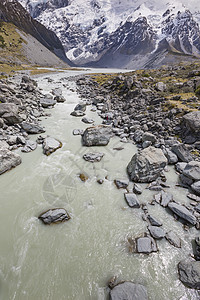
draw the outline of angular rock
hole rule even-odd
[[[84,131],[85,130],[79,129],[74,129],[73,131],[73,135],[82,135]]]
[[[7,148],[1,148],[0,151],[0,175],[8,171],[22,163],[21,157],[17,154],[8,150]]]
[[[178,162],[175,166],[176,171],[180,173],[182,173],[187,164],[186,162]]]
[[[62,96],[55,96],[54,99],[57,103],[63,103],[67,100]]]
[[[79,103],[79,105],[78,103],[74,109],[74,111],[80,111],[85,112],[86,110],[86,103]]]
[[[157,245],[154,239],[149,236],[145,236],[147,237],[141,237],[136,239],[136,243],[137,251],[138,253],[142,253],[149,254],[153,252],[157,252],[158,250]]]
[[[200,195],[200,181],[198,181],[196,182],[191,185],[191,189],[198,195]]]
[[[165,236],[169,243],[175,247],[180,248],[181,248],[181,240],[177,235],[177,234],[172,231],[170,231],[166,233],[166,236]]]
[[[43,144],[43,153],[48,156],[54,152],[58,149],[62,147],[62,143],[58,140],[52,137],[49,137],[49,136],[45,138]]]
[[[162,92],[164,92],[165,91],[167,87],[166,84],[165,84],[162,82],[157,82],[155,86],[156,90]]]
[[[124,196],[126,201],[129,206],[129,207],[134,208],[140,208],[140,205],[138,201],[137,196],[133,193],[125,193]]]
[[[146,288],[142,285],[138,284],[135,284],[131,282],[124,282],[115,286],[110,292],[110,299],[113,300],[148,300],[148,297]]]
[[[62,96],[62,89],[58,88],[56,88],[52,90],[52,94],[55,96]]]
[[[158,178],[165,167],[167,163],[167,160],[163,153],[161,149],[159,149],[155,148],[151,146],[134,155],[132,159],[128,165],[127,170],[131,180],[137,182],[147,182],[145,183],[151,182],[157,179]]]
[[[21,151],[26,153],[34,151],[37,147],[37,143],[33,141],[29,140],[27,140],[25,145],[22,149]]]
[[[195,216],[185,207],[181,205],[174,202],[170,202],[168,205],[168,208],[174,212],[175,214],[189,223],[193,225],[196,225],[197,221]]]
[[[22,122],[23,120],[20,115],[19,113],[19,109],[17,105],[12,103],[0,103],[0,116],[7,125],[12,125],[17,124]]]
[[[199,133],[200,129],[200,111],[195,111],[184,115],[182,119],[183,123],[183,125],[187,127],[192,133]]]
[[[78,110],[74,111],[69,115],[71,115],[77,117],[81,117],[85,115],[86,114],[82,111]]]
[[[177,144],[172,147],[172,150],[182,162],[187,162],[187,163],[193,160],[193,159],[186,145],[184,144]]]
[[[142,187],[138,184],[135,183],[133,186],[133,192],[136,194],[142,194]]]
[[[84,119],[83,117],[81,121],[87,124],[91,124],[94,123],[94,120],[90,119],[86,117],[84,117]]]
[[[149,221],[152,226],[158,226],[158,227],[162,226],[162,223],[150,215],[147,216],[147,217]]]
[[[94,153],[87,153],[83,155],[84,160],[94,163],[95,162],[100,162],[104,155],[104,153],[101,153],[98,152]]]
[[[49,225],[53,223],[56,224],[68,221],[70,218],[70,217],[68,213],[65,209],[61,208],[57,208],[55,209],[51,209],[41,214],[38,218],[43,221],[44,224]]]
[[[126,189],[128,187],[129,183],[129,181],[127,180],[121,179],[118,179],[114,180],[114,182],[118,189],[122,189],[120,188]]]
[[[31,123],[27,123],[23,122],[21,125],[21,126],[27,133],[31,134],[35,134],[44,133],[45,131],[42,127],[37,124]]]
[[[169,203],[173,200],[173,195],[169,193],[167,193],[163,191],[161,193],[161,197],[160,202],[161,206],[166,207],[167,207]]]
[[[177,163],[178,162],[178,158],[177,155],[168,149],[166,149],[166,153],[165,154],[168,160],[168,164],[172,164],[172,165]]]
[[[106,146],[109,142],[112,135],[112,130],[110,127],[101,125],[97,125],[99,126],[90,127],[85,130],[82,136],[82,142],[84,146],[89,146],[87,147],[94,146]]]
[[[199,290],[200,288],[200,261],[194,261],[190,259],[186,260],[182,260],[178,265],[179,278],[182,283],[186,286],[190,288],[197,289]]]
[[[183,174],[179,174],[181,175],[179,177],[183,185],[185,185],[189,187],[193,182],[193,180],[192,179],[188,177]]]
[[[47,108],[52,107],[57,103],[56,100],[52,99],[54,98],[50,96],[52,95],[46,95],[46,97],[40,99],[40,104],[41,104],[43,108]]]
[[[165,231],[160,227],[154,226],[150,225],[152,226],[148,226],[148,229],[152,237],[156,239],[163,239],[161,238],[165,237]]]
[[[191,161],[184,167],[186,168],[184,168],[182,173],[189,178],[196,181],[200,180],[200,162],[198,161]]]
[[[153,134],[149,132],[145,132],[142,137],[142,141],[145,142],[149,141],[150,142],[153,144],[156,142],[156,136]]]

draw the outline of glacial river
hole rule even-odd
[[[130,253],[128,248],[127,237],[131,236],[136,237],[147,230],[147,224],[142,219],[142,210],[129,208],[124,201],[123,190],[117,190],[112,181],[117,178],[127,178],[126,167],[131,158],[137,150],[132,143],[122,144],[117,137],[112,139],[108,146],[89,149],[81,146],[81,136],[73,136],[72,131],[77,128],[84,129],[89,126],[69,114],[80,100],[75,90],[75,83],[67,80],[68,76],[86,73],[91,71],[67,71],[63,73],[47,74],[36,78],[40,87],[46,92],[50,92],[54,87],[61,87],[67,102],[57,105],[50,111],[52,117],[42,118],[42,124],[47,129],[45,133],[62,141],[63,147],[48,157],[43,154],[41,146],[31,153],[25,154],[21,153],[23,163],[15,169],[0,176],[0,245],[0,300],[107,300],[109,293],[106,282],[114,275],[118,276],[120,280],[127,280],[146,285],[150,300],[196,300],[200,297],[198,292],[185,288],[178,278],[177,269],[177,263],[182,259],[188,257],[192,251],[191,240],[199,234],[194,227],[185,232],[181,223],[177,222],[159,205],[152,206],[148,204],[149,213],[163,222],[164,229],[176,231],[182,240],[182,249],[173,248],[165,239],[158,241],[159,252],[152,254],[148,256]],[[48,208],[64,207],[71,214],[71,220],[65,223],[46,227],[37,217]],[[175,200],[187,203],[186,190],[176,187],[177,176],[171,168],[166,174]],[[83,160],[83,154],[92,151],[98,151],[106,153],[101,162],[93,164]],[[144,189],[142,195],[138,197],[141,203],[149,202],[155,193]],[[95,124],[101,124],[102,121],[96,112],[90,111],[91,106],[87,106],[86,116],[95,120]],[[84,183],[80,181],[78,174],[85,172],[90,179]],[[96,179],[104,179],[104,183],[99,186]],[[121,152],[112,149],[116,147],[125,147]],[[53,79],[52,83],[48,82],[47,78]],[[37,136],[32,136],[32,140],[36,140]],[[104,73],[112,70],[103,70]]]

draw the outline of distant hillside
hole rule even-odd
[[[68,65],[43,45],[31,35],[26,33],[18,28],[14,24],[7,22],[0,21],[0,72],[1,72],[8,68],[11,70],[22,64],[30,64],[44,66],[67,67]]]
[[[0,20],[13,23],[13,24],[26,33],[34,37],[41,44],[52,52],[61,59],[70,65],[70,61],[66,57],[65,52],[61,43],[59,39],[56,34],[49,30],[43,25],[37,21],[33,19],[30,15],[22,6],[17,0],[1,0],[0,5]]]

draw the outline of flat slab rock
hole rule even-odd
[[[153,252],[157,252],[158,250],[156,242],[152,237],[148,236],[144,237],[140,237],[136,239],[136,248],[138,253],[140,253],[149,254]]]
[[[134,208],[140,208],[140,205],[138,200],[136,194],[132,193],[125,193],[124,196],[126,201],[129,206],[129,207]]]
[[[179,262],[178,266],[179,278],[182,283],[186,286],[190,288],[196,289],[200,290],[200,261],[196,261],[192,260],[188,259],[190,260],[184,260],[180,262]]]
[[[124,282],[115,286],[110,292],[110,299],[113,300],[148,300],[147,290],[146,289],[143,285],[137,284],[130,282]]]
[[[0,149],[0,175],[8,171],[22,163],[21,157],[17,154],[13,152],[8,150],[9,149],[3,148],[5,149]]]
[[[31,134],[35,134],[44,133],[45,131],[42,127],[36,124],[32,123],[25,123],[25,122],[21,124],[22,127],[27,133]]]
[[[196,225],[197,221],[195,216],[193,215],[191,211],[190,211],[185,207],[181,205],[174,202],[170,202],[168,205],[168,208],[181,218],[185,220],[191,224],[194,225]]]
[[[69,214],[68,213],[65,209],[61,208],[57,208],[55,209],[51,209],[43,213],[38,217],[44,224],[49,225],[53,223],[56,224],[68,221],[70,218]]]
[[[170,244],[177,248],[181,248],[181,240],[177,235],[177,234],[172,231],[168,231],[170,232],[167,232],[165,237]]]
[[[48,156],[49,155],[56,151],[58,149],[62,147],[62,143],[58,140],[52,137],[46,137],[43,142],[43,153]]]
[[[95,162],[100,162],[104,155],[104,153],[97,152],[95,153],[89,152],[91,153],[87,153],[83,155],[83,159],[90,162],[94,163]]]
[[[127,167],[127,170],[131,180],[135,182],[140,182],[147,183],[151,182],[155,180],[159,177],[161,172],[163,171],[167,163],[167,159],[163,153],[161,149],[158,149],[154,147],[151,146],[134,155],[131,160]]]
[[[165,237],[165,231],[160,227],[150,225],[149,227],[148,225],[148,229],[152,237],[156,239],[163,239],[161,238]]]

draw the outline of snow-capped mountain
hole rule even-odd
[[[166,0],[162,1],[155,0],[143,2],[139,0],[30,0],[18,0],[31,14],[35,18],[58,35],[65,49],[67,57],[75,63],[79,65],[90,64],[92,63],[101,66],[130,67],[136,63],[144,65],[150,60],[155,60],[159,57],[167,50],[172,52],[200,57],[200,31],[199,27],[200,17],[200,12],[198,9],[198,2],[195,0],[190,1],[182,0],[178,0],[170,2]]]

